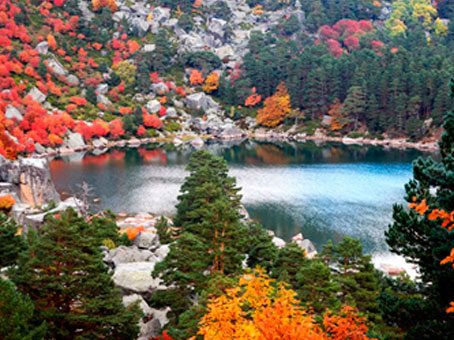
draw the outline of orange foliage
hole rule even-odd
[[[94,11],[97,11],[104,7],[106,7],[110,9],[113,12],[117,11],[118,8],[116,3],[115,0],[92,0],[92,6]]]
[[[349,306],[344,306],[342,310],[340,315],[334,315],[329,312],[324,315],[323,324],[325,331],[329,334],[329,338],[335,340],[342,340],[346,339],[353,340],[361,340],[370,339],[365,335],[369,329],[365,324],[366,318],[359,316],[355,310],[355,309]]]
[[[54,36],[50,34],[48,34],[47,39],[48,44],[51,49],[53,50],[57,50],[57,43]]]
[[[145,230],[146,229],[142,226],[138,226],[140,227],[130,227],[126,228],[126,234],[128,238],[130,241],[134,241],[139,234]]]
[[[252,93],[245,101],[245,106],[250,107],[256,106],[256,105],[260,103],[262,99],[261,95],[259,95],[256,93],[256,89],[254,86],[252,89]]]
[[[203,76],[201,72],[195,69],[194,68],[191,72],[190,79],[190,84],[194,86],[203,84],[204,80]]]
[[[290,101],[290,96],[286,87],[284,83],[280,83],[278,86],[274,95],[265,99],[264,107],[257,112],[257,122],[262,125],[269,127],[275,127],[281,123],[285,118],[291,110]]]
[[[217,90],[219,86],[219,74],[215,72],[213,72],[208,75],[202,88],[204,92],[210,93]]]
[[[9,212],[16,202],[14,198],[9,194],[1,196],[0,197],[0,211],[7,212]]]
[[[346,336],[342,339],[366,339],[367,326],[363,325],[364,319],[355,315],[351,307],[344,308],[346,314],[339,317],[328,314],[325,327],[329,328],[329,332],[325,333],[315,322],[313,317],[301,307],[294,291],[286,288],[284,283],[277,283],[266,275],[263,270],[257,269],[250,274],[246,274],[241,277],[238,286],[227,290],[225,295],[211,299],[208,305],[208,313],[201,319],[199,333],[206,339],[236,339],[267,340],[278,339],[307,340],[330,339],[332,335],[336,339],[340,339],[337,335],[345,334],[356,336],[350,338]]]
[[[342,109],[343,105],[337,98],[330,106],[329,111],[328,109],[328,114],[331,118],[330,129],[333,131],[338,131],[344,128],[347,122],[345,120],[342,115]]]
[[[156,129],[160,129],[163,125],[163,124],[159,117],[154,114],[143,114],[143,118],[144,126],[149,127],[155,128]]]
[[[437,220],[441,220],[441,227],[445,228],[449,231],[453,231],[454,227],[454,211],[448,212],[442,209],[431,209],[424,198],[421,202],[418,202],[417,197],[413,197],[412,200],[413,202],[409,204],[409,208],[415,210],[418,214],[422,216],[426,216],[428,220],[433,221]],[[454,248],[452,248],[449,255],[439,262],[442,266],[451,262],[454,269]],[[454,313],[454,302],[451,302],[446,311],[448,313]]]

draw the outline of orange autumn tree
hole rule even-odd
[[[191,72],[189,80],[191,85],[196,86],[194,85],[199,85],[203,84],[204,80],[203,76],[201,72],[195,69],[194,68]]]
[[[210,93],[217,90],[219,86],[219,74],[215,72],[213,72],[208,75],[202,88],[203,91],[207,93]]]
[[[288,89],[282,81],[278,86],[274,95],[265,99],[263,108],[258,110],[257,115],[257,122],[261,125],[268,127],[275,127],[283,122],[283,121],[291,111],[290,94],[289,96]]]
[[[92,6],[94,11],[97,11],[104,7],[108,8],[113,12],[117,11],[118,7],[115,1],[116,0],[92,0]]]
[[[208,312],[201,320],[198,334],[209,340],[233,339],[242,340],[264,340],[281,339],[304,340],[332,339],[341,339],[337,335],[346,334],[353,335],[349,339],[355,340],[368,339],[365,334],[369,330],[364,324],[364,320],[356,315],[351,307],[344,308],[344,315],[336,316],[329,313],[324,323],[327,333],[315,322],[314,318],[303,309],[296,298],[296,294],[293,290],[286,288],[285,283],[276,281],[268,277],[262,269],[257,269],[242,276],[237,287],[227,290],[225,295],[211,299],[208,305]]]

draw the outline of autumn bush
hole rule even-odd
[[[0,211],[2,212],[9,213],[12,208],[16,202],[12,195],[8,194],[6,195],[4,195],[0,196]]]
[[[268,127],[275,127],[282,123],[285,118],[290,112],[291,109],[290,98],[287,88],[284,83],[280,83],[278,86],[274,95],[265,99],[263,108],[258,110],[257,115],[257,122],[262,125]]]

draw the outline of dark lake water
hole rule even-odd
[[[314,143],[266,143],[244,142],[238,145],[228,145],[214,144],[207,146],[209,150],[225,158],[229,165],[231,175],[236,176],[243,195],[243,202],[252,217],[261,222],[266,228],[274,230],[277,236],[288,240],[300,231],[319,248],[328,240],[340,241],[346,234],[361,239],[366,251],[375,255],[388,253],[383,234],[391,220],[392,205],[396,202],[403,202],[404,185],[411,177],[411,162],[423,153],[413,150],[387,150],[378,147],[348,146],[337,144],[326,144],[318,146]],[[107,208],[114,211],[147,212],[172,215],[180,186],[186,174],[185,167],[193,148],[189,146],[177,149],[171,146],[150,146],[135,149],[113,150],[101,155],[78,154],[51,160],[51,170],[57,189],[61,192],[73,192],[83,180],[93,186],[96,194],[101,200],[98,208]]]

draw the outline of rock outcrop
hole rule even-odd
[[[9,183],[11,192],[19,203],[27,204],[33,207],[43,206],[50,202],[60,202],[60,198],[53,184],[48,166],[47,159],[29,158],[25,158],[15,161],[8,160],[0,156],[0,182]]]

